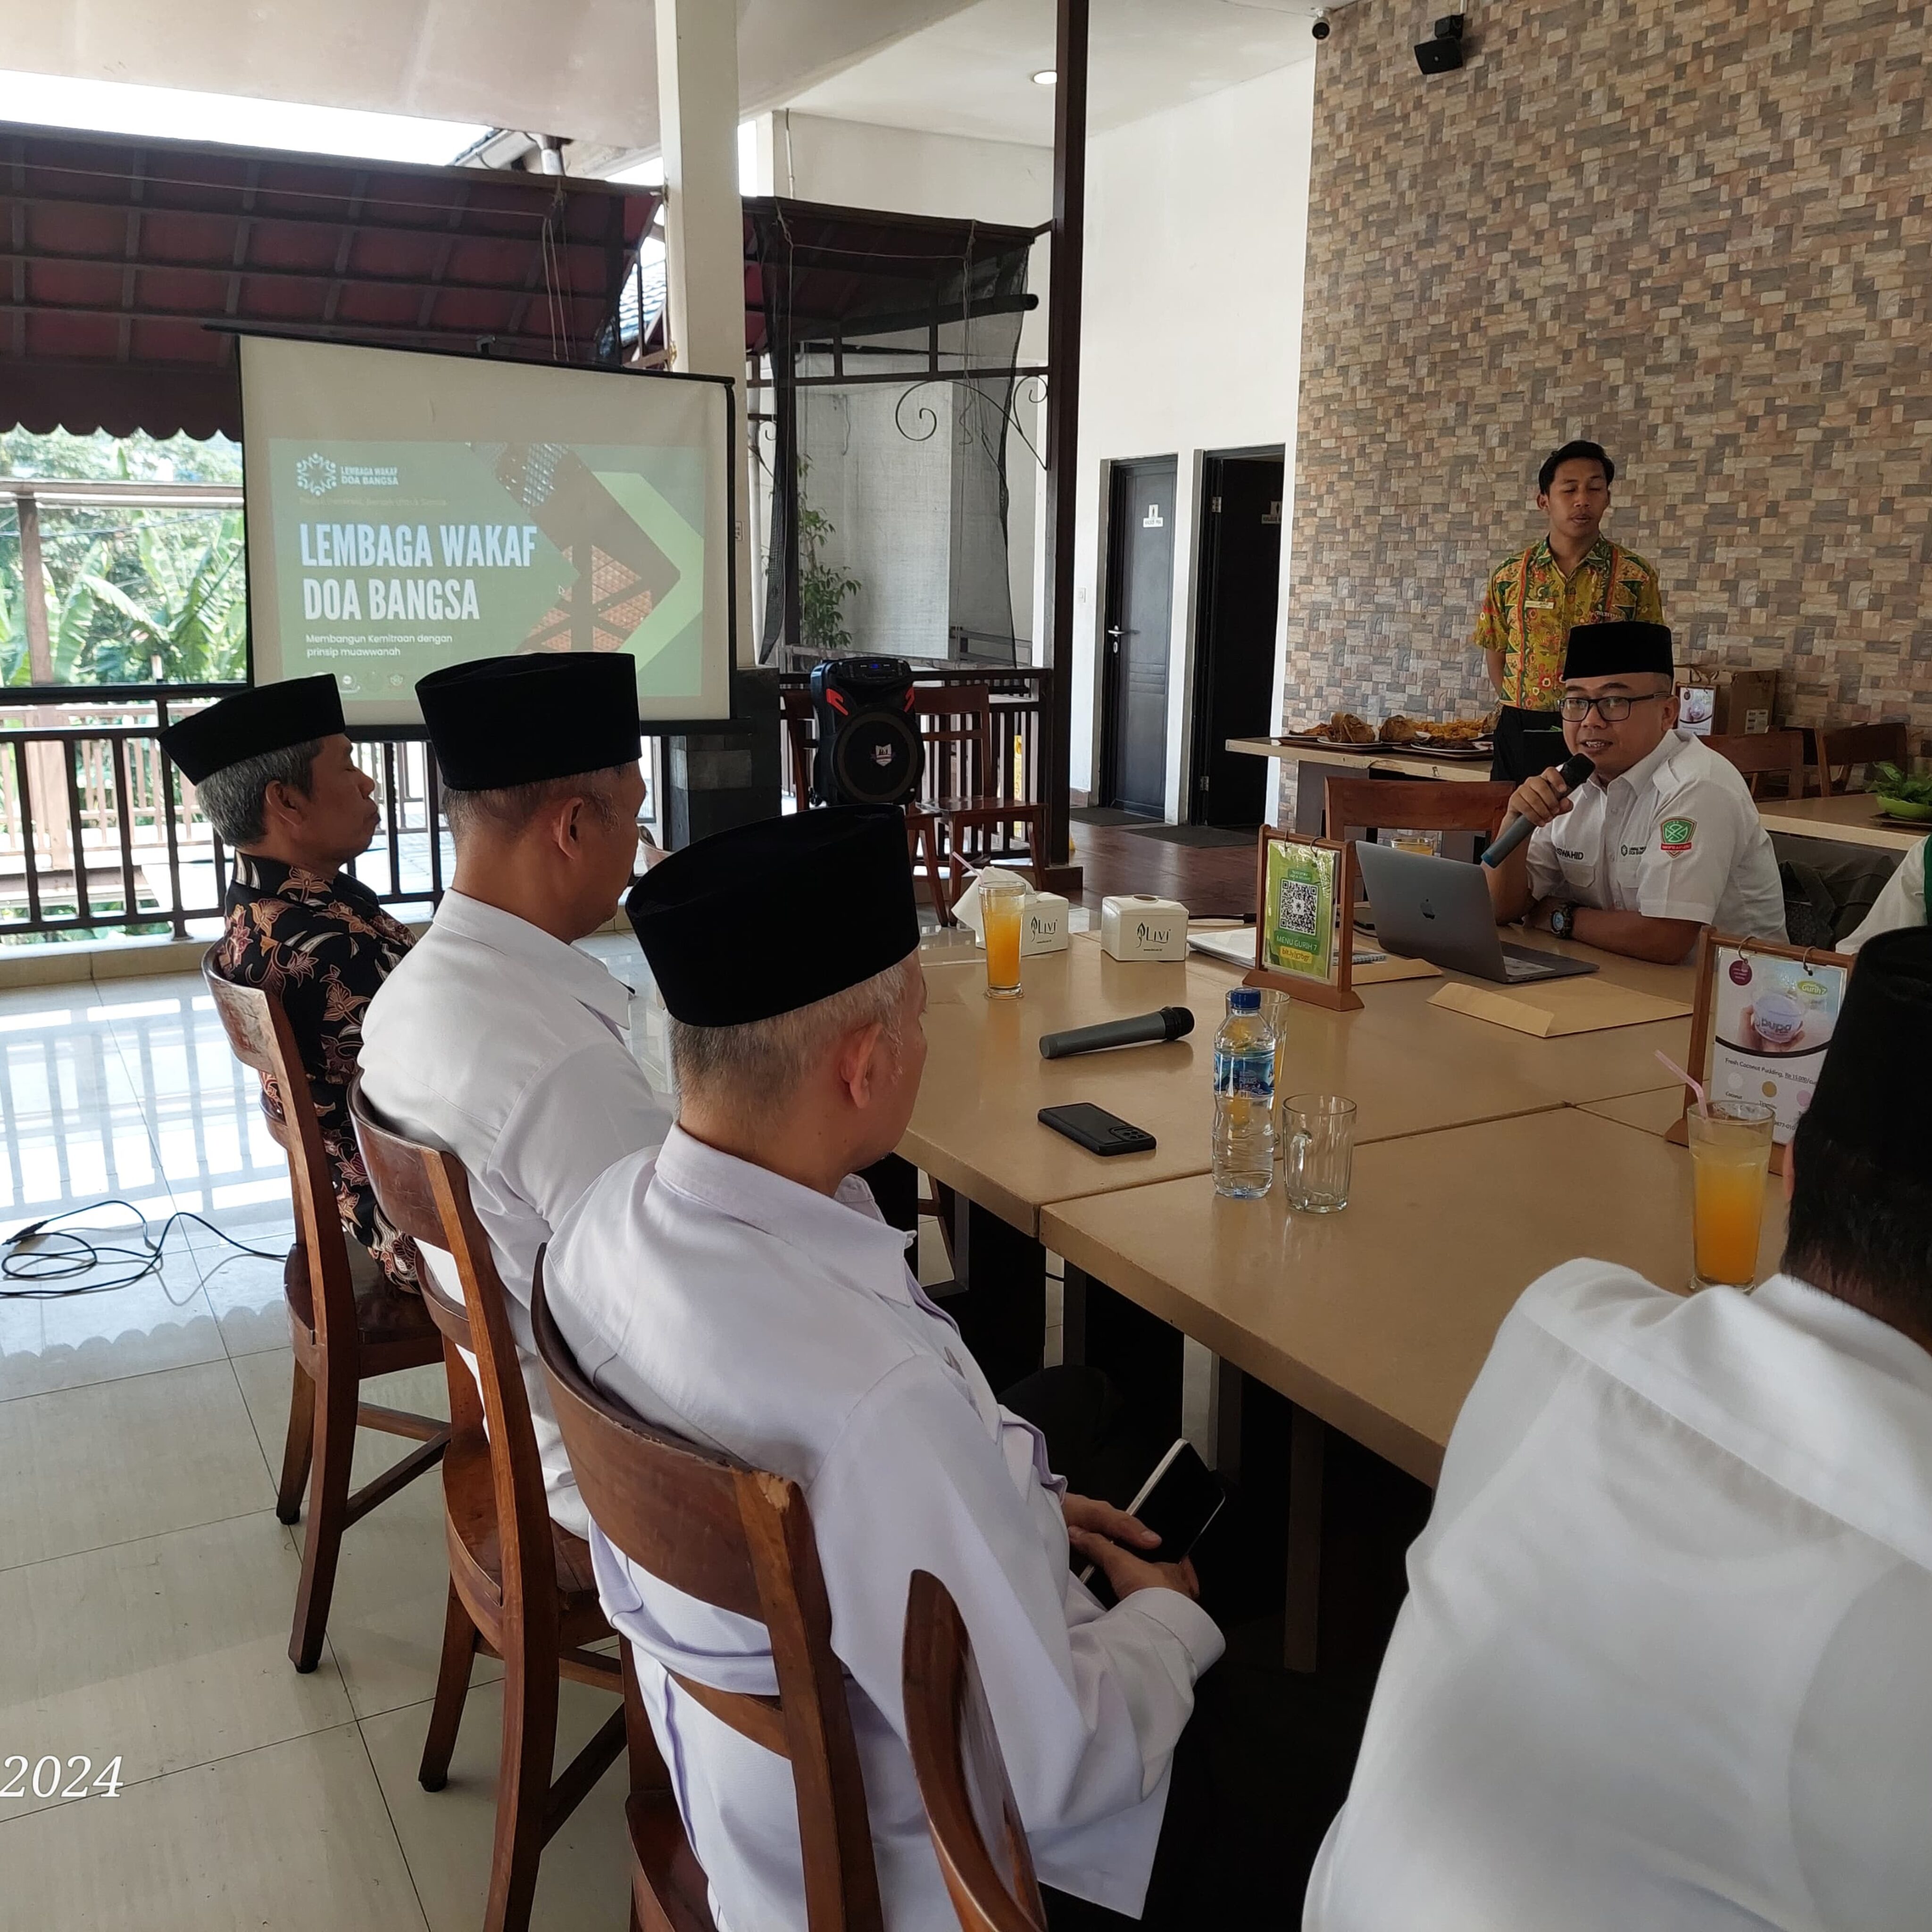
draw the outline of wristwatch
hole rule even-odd
[[[1574,937],[1576,908],[1572,904],[1560,902],[1551,909],[1549,922],[1550,932],[1560,940],[1568,940]]]

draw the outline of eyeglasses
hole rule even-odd
[[[1653,694],[1646,696],[1609,695],[1595,698],[1566,695],[1561,700],[1558,707],[1562,717],[1568,722],[1582,722],[1594,707],[1604,723],[1617,723],[1628,718],[1634,704],[1662,700],[1662,694]]]

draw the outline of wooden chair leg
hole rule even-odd
[[[443,1790],[470,1685],[478,1640],[477,1632],[453,1582],[448,1588],[444,1640],[432,1712],[418,1772],[418,1782],[426,1791]]]
[[[313,1454],[316,1392],[314,1382],[298,1360],[294,1363],[290,1414],[276,1509],[278,1520],[291,1526],[299,1520],[302,1494],[308,1480]]]
[[[559,1678],[553,1666],[532,1670],[514,1645],[506,1645],[502,1726],[490,1894],[483,1932],[526,1932],[548,1826],[559,1696]]]
[[[317,1394],[308,1504],[309,1515],[289,1653],[298,1672],[315,1670],[325,1635],[343,1536],[346,1527],[347,1502],[357,1429],[358,1384],[352,1372],[332,1375]]]

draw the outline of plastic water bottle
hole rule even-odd
[[[1241,1198],[1264,1198],[1273,1186],[1274,1156],[1274,1096],[1276,1051],[1276,1035],[1262,1013],[1261,992],[1256,988],[1235,988],[1227,994],[1227,1014],[1216,1038],[1214,1052],[1216,1110],[1211,1152],[1214,1184],[1218,1194]]]

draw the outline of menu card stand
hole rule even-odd
[[[1356,891],[1356,861],[1352,845],[1264,825],[1258,838],[1255,967],[1244,976],[1243,985],[1279,990],[1299,1001],[1342,1012],[1359,1010],[1364,1003],[1352,988],[1354,904]]]

